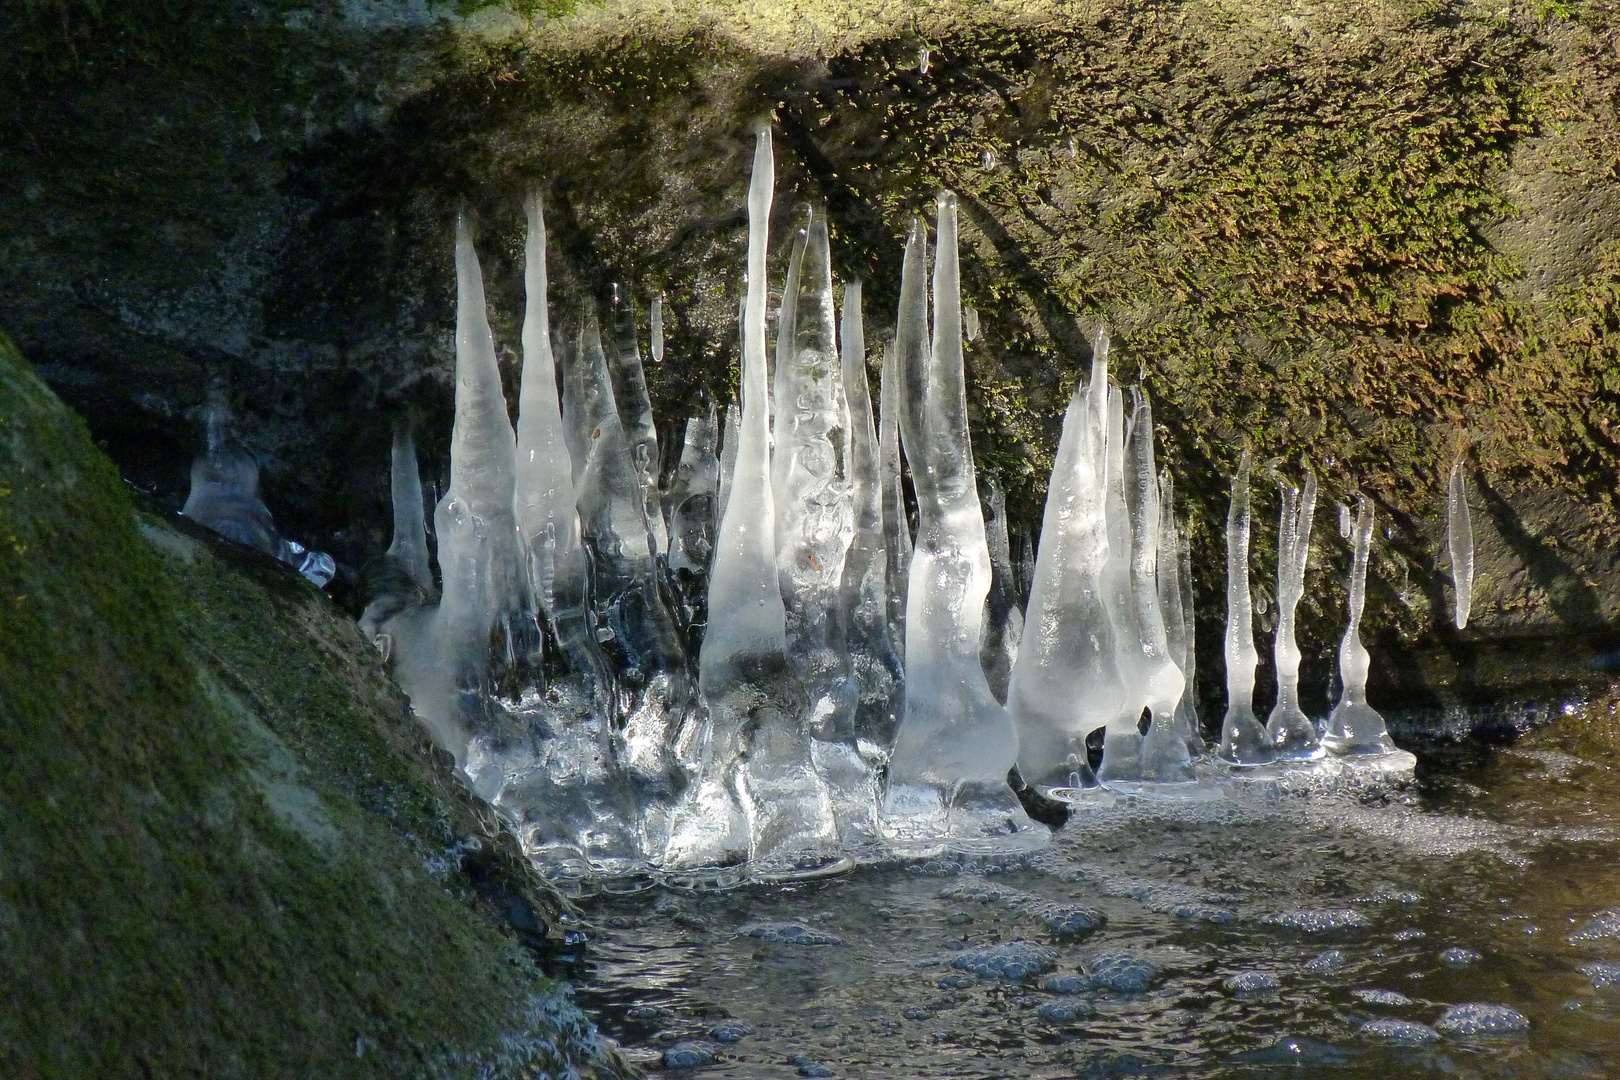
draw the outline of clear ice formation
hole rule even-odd
[[[1231,765],[1248,766],[1264,764],[1274,759],[1275,752],[1253,710],[1255,675],[1259,659],[1253,636],[1253,607],[1249,587],[1248,564],[1251,517],[1249,495],[1250,461],[1246,451],[1233,478],[1227,527],[1228,571],[1227,595],[1228,607],[1225,641],[1228,701],[1216,755]]]
[[[650,305],[649,320],[649,339],[650,353],[655,363],[662,363],[664,356],[663,297],[661,293],[654,296]]]
[[[990,589],[987,597],[980,658],[993,694],[999,702],[1006,704],[1009,681],[1021,640],[1024,614],[1018,602],[1016,579],[1007,524],[1005,495],[993,477],[986,477],[980,508],[984,516],[992,571]]]
[[[191,486],[181,513],[236,542],[262,551],[293,567],[318,587],[325,587],[336,573],[335,563],[327,553],[307,550],[301,543],[278,535],[269,509],[259,496],[258,464],[235,435],[231,414],[221,399],[210,403],[205,420],[206,439],[204,453],[195,459],[191,471]]]
[[[690,419],[666,490],[628,290],[615,287],[605,344],[594,304],[566,327],[551,325],[542,205],[528,199],[522,377],[516,432],[508,421],[476,256],[465,220],[457,223],[457,378],[450,488],[435,510],[441,590],[435,591],[424,526],[423,490],[408,423],[397,427],[392,457],[395,531],[361,622],[390,660],[420,719],[456,758],[472,788],[511,821],[528,855],[562,885],[603,878],[641,884],[656,873],[688,886],[811,876],[884,854],[1027,852],[1049,837],[1020,807],[1012,770],[1040,795],[1085,805],[1106,785],[1126,793],[1202,798],[1190,557],[1169,474],[1156,468],[1152,406],[1142,389],[1109,385],[1107,335],[1097,335],[1089,382],[1075,388],[1065,415],[1038,543],[1007,520],[1004,496],[989,476],[980,490],[968,430],[954,196],[940,193],[931,301],[925,225],[915,220],[906,244],[895,334],[885,345],[874,417],[860,282],[847,282],[838,319],[826,214],[815,206],[795,236],[773,349],[767,339],[767,245],[775,179],[769,130],[760,131],[750,186],[747,273],[738,321],[743,363],[739,400],[721,411],[705,396]],[[1218,754],[1234,765],[1270,761],[1275,747],[1251,712],[1256,656],[1248,580],[1248,457],[1233,480],[1228,529],[1228,710]],[[257,471],[221,413],[211,415],[209,449],[197,463],[187,513],[266,551],[284,549],[257,494]],[[1323,744],[1386,770],[1405,762],[1364,700],[1367,659],[1357,637],[1372,516],[1363,502],[1350,625],[1341,654],[1345,691]],[[1293,618],[1302,590],[1316,488],[1308,478],[1303,496],[1284,490],[1277,641],[1284,753],[1309,741],[1298,703]],[[662,296],[650,312],[655,361],[664,351]],[[1103,767],[1093,774],[1086,739],[1104,731]],[[908,521],[905,470],[916,496],[916,538]]]
[[[1451,471],[1448,482],[1448,525],[1447,536],[1454,590],[1454,622],[1457,629],[1465,629],[1469,618],[1474,571],[1474,546],[1470,512],[1467,503],[1463,464],[1460,458]]]
[[[879,438],[873,412],[867,372],[861,281],[855,279],[844,286],[841,328],[841,368],[850,421],[849,471],[852,493],[854,531],[844,564],[842,608],[847,613],[846,640],[851,676],[856,694],[853,725],[856,750],[874,769],[885,762],[899,723],[903,699],[903,659],[891,634],[889,611],[891,590],[890,537]]]
[[[1313,759],[1323,754],[1316,725],[1303,711],[1299,702],[1299,671],[1301,655],[1295,636],[1296,611],[1304,591],[1317,489],[1315,474],[1308,467],[1302,492],[1279,478],[1282,501],[1279,529],[1277,575],[1278,618],[1274,638],[1274,654],[1278,685],[1277,701],[1268,718],[1266,733],[1278,756],[1285,759]]]
[[[1339,650],[1339,673],[1343,688],[1340,699],[1331,712],[1322,743],[1329,751],[1341,755],[1369,755],[1388,754],[1396,750],[1383,717],[1366,702],[1366,684],[1370,666],[1370,657],[1359,637],[1359,625],[1365,602],[1366,577],[1374,519],[1370,501],[1364,496],[1360,499],[1353,533],[1354,545],[1348,604],[1348,625]]]
[[[990,584],[990,562],[969,440],[962,345],[955,196],[943,191],[938,200],[937,248],[933,280],[934,319],[931,351],[902,347],[901,428],[918,502],[918,529],[908,585],[905,709],[892,754],[881,819],[884,840],[904,850],[1025,851],[1046,842],[1048,830],[1028,819],[1007,781],[1020,745],[1008,711],[994,699],[979,659],[984,603]],[[917,319],[923,230],[914,224],[905,258],[911,281],[903,279],[901,328]]]
[[[749,196],[748,282],[743,332],[742,404],[735,469],[710,573],[708,628],[699,659],[699,687],[709,711],[696,742],[698,767],[675,814],[662,865],[669,869],[692,872],[749,861],[768,870],[787,870],[823,859],[834,851],[837,835],[829,793],[813,765],[803,689],[787,659],[787,618],[778,571],[776,505],[772,485],[765,342],[766,248],[775,177],[769,128],[759,132]]]
[[[1086,737],[1118,716],[1126,692],[1116,670],[1113,630],[1103,593],[1102,576],[1110,554],[1105,501],[1104,433],[1095,403],[1096,389],[1106,386],[1106,337],[1099,333],[1094,353],[1102,375],[1094,368],[1091,391],[1077,385],[1068,407],[1051,477],[1022,638],[1009,684],[1008,707],[1018,729],[1018,768],[1025,781],[1048,798],[1066,799],[1098,783],[1087,758]]]
[[[891,641],[898,654],[904,656],[907,591],[913,542],[904,491],[900,442],[899,401],[901,380],[897,339],[891,339],[885,346],[880,376],[879,465],[887,571],[887,617]],[[925,293],[921,303],[926,306]]]

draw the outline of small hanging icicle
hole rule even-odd
[[[652,358],[655,363],[662,363],[664,356],[663,306],[663,297],[661,293],[654,296],[651,302],[650,315],[650,349]]]
[[[1076,138],[1071,136],[1067,142],[1068,155],[1072,159],[1077,159],[1079,155],[1079,150]]]
[[[994,150],[988,148],[984,151],[982,168],[986,171],[990,171],[996,169],[998,162],[998,157]]]
[[[1466,627],[1470,614],[1474,564],[1474,545],[1470,512],[1467,503],[1463,464],[1460,459],[1454,466],[1449,479],[1448,516],[1448,542],[1454,586],[1454,620],[1456,628],[1460,630]]]
[[[926,47],[920,47],[918,53],[918,68],[919,74],[924,75],[928,74],[930,66],[930,50]]]
[[[1346,503],[1338,502],[1338,527],[1341,538],[1347,539],[1351,536],[1352,524],[1350,509]]]
[[[965,340],[972,341],[978,337],[980,330],[980,318],[976,308],[969,306],[963,306],[963,320]]]

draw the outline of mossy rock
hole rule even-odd
[[[152,1076],[456,1076],[615,1075],[615,1057],[558,983],[540,973],[533,950],[561,915],[490,815],[462,792],[347,617],[285,567],[136,509],[116,470],[4,337],[0,337],[0,845],[0,1074],[23,1077]]]

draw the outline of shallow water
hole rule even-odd
[[[814,1062],[843,1077],[1243,1077],[1259,1075],[1526,1077],[1620,1077],[1620,987],[1580,967],[1620,960],[1620,936],[1579,936],[1595,915],[1620,907],[1620,753],[1581,743],[1574,724],[1547,728],[1507,748],[1470,744],[1422,752],[1416,786],[1375,802],[1251,791],[1211,804],[1159,808],[1130,802],[1077,814],[1044,854],[1003,865],[943,862],[864,868],[838,879],[705,895],[662,890],[586,902],[594,929],[581,1000],[629,1053],[656,1073],[669,1046],[695,1042],[718,1060],[697,1070],[704,1077],[795,1077]],[[1433,1031],[1449,1006],[1470,1002],[1508,1005],[1530,1021],[1527,1033],[1485,1039]],[[965,955],[1011,942],[1026,943],[1006,976],[992,975],[997,958]],[[1374,1032],[1433,1041],[1391,1044]],[[1149,962],[1099,961],[1113,953]],[[1051,971],[1016,976],[1050,960]]]

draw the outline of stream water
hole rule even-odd
[[[1620,909],[1620,844],[1620,750],[1586,738],[1578,718],[1544,728],[1510,745],[1450,744],[1422,750],[1416,785],[1375,799],[1284,794],[1260,785],[1213,803],[1159,806],[1129,800],[1076,814],[1044,853],[997,863],[938,861],[871,867],[819,882],[701,894],[663,889],[585,901],[594,939],[584,961],[582,1002],[649,1072],[695,1060],[701,1077],[1242,1077],[1260,1075],[1527,1077],[1620,1077]],[[1509,1007],[1529,1024],[1520,1032],[1470,1034],[1448,1022],[1448,1008],[1471,1003]]]

